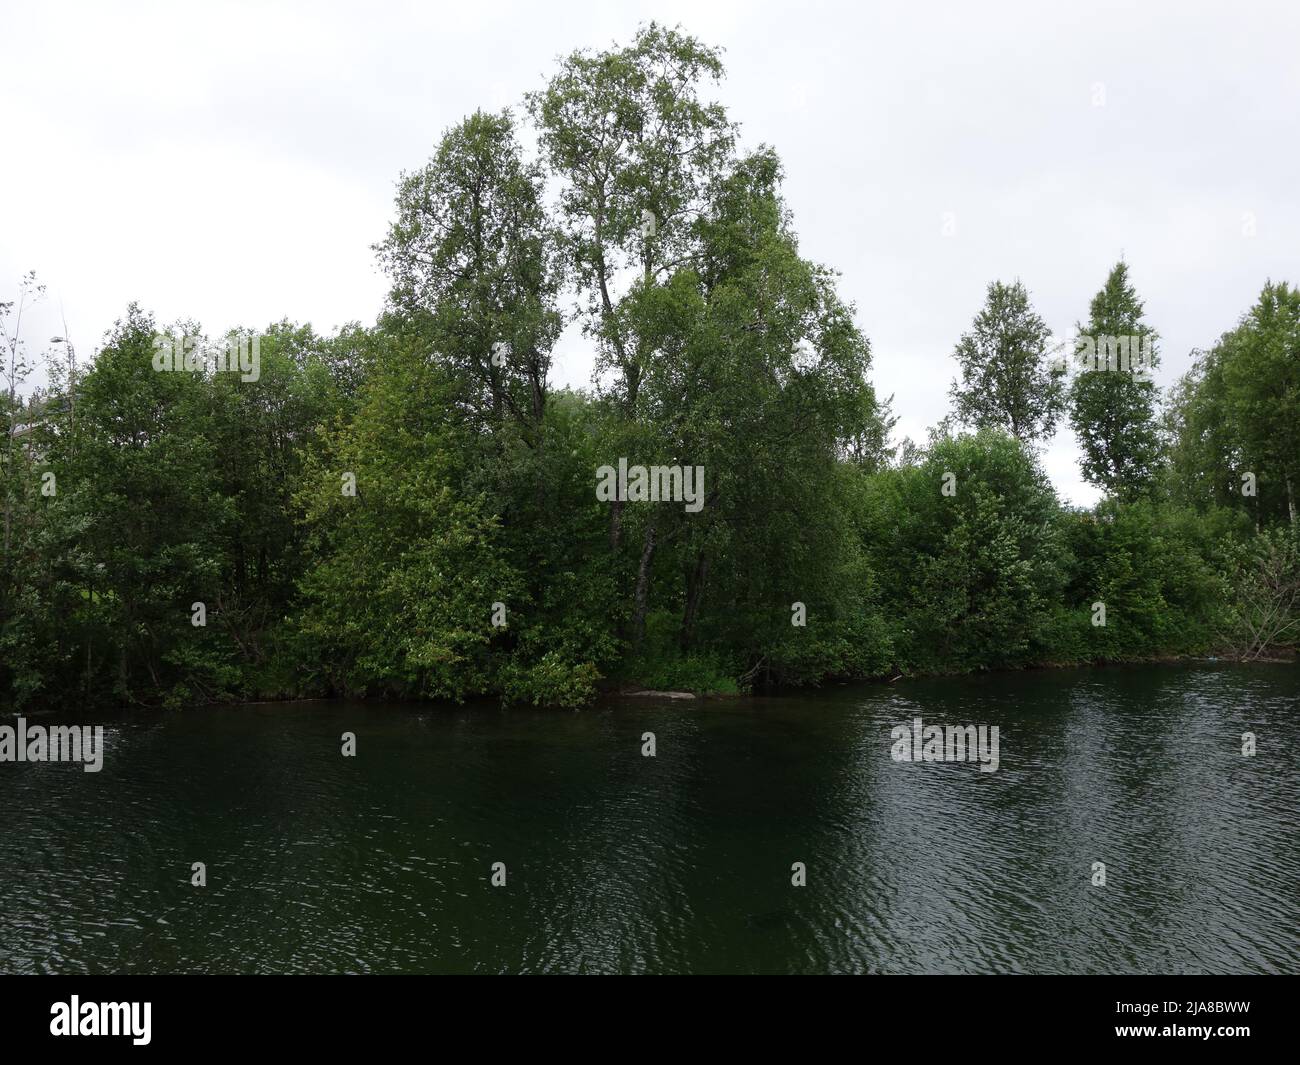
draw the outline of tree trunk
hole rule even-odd
[[[696,563],[687,578],[687,591],[681,631],[680,646],[683,653],[688,651],[693,641],[695,623],[708,569],[708,558],[702,550],[697,556]]]
[[[622,500],[615,499],[611,503],[610,526],[610,546],[612,551],[617,553],[621,543],[621,522]]]
[[[640,650],[644,638],[648,596],[649,573],[656,545],[656,533],[655,528],[652,523],[647,530],[638,573],[635,592],[632,643],[634,653]]]

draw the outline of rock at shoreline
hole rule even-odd
[[[696,699],[696,694],[688,692],[660,691],[651,690],[639,690],[621,693],[628,696],[645,697],[657,697],[675,699]]]

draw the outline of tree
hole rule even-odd
[[[50,438],[50,465],[58,480],[56,506],[79,531],[69,544],[70,560],[86,555],[92,568],[83,590],[91,628],[84,666],[88,684],[103,685],[121,702],[148,702],[177,688],[177,698],[221,694],[237,649],[217,636],[219,625],[199,628],[192,625],[192,603],[200,602],[215,613],[221,585],[222,545],[228,542],[235,513],[234,500],[221,495],[212,441],[215,414],[204,374],[195,372],[157,372],[153,365],[157,332],[152,317],[133,303],[113,330],[79,387],[75,433],[56,432]]]
[[[1026,289],[1018,282],[1008,285],[996,281],[988,286],[986,303],[974,320],[972,331],[963,335],[954,353],[961,370],[961,380],[953,382],[950,393],[960,420],[977,428],[1000,427],[1027,445],[1051,436],[1064,408],[1063,369],[1049,364],[1047,347],[1050,331],[1041,317],[1032,309]]]
[[[22,402],[17,390],[33,368],[24,356],[25,340],[22,335],[23,314],[29,307],[43,298],[45,286],[37,282],[34,270],[21,278],[17,300],[0,302],[0,339],[3,343],[2,368],[5,391],[5,436],[3,460],[3,476],[0,480],[0,488],[4,495],[3,530],[3,564],[7,566],[11,543],[15,495],[18,490],[15,480],[19,464],[15,459],[15,442],[22,410]]]
[[[1255,660],[1300,634],[1300,543],[1293,529],[1274,528],[1263,532],[1251,542],[1241,547],[1233,575],[1234,609],[1233,626],[1227,635],[1234,654],[1245,661]]]
[[[1057,642],[1062,660],[1131,660],[1172,653],[1193,653],[1213,645],[1222,623],[1227,589],[1220,576],[1229,561],[1225,545],[1244,530],[1231,512],[1215,511],[1200,514],[1159,499],[1139,498],[1127,501],[1108,497],[1092,510],[1064,515],[1069,554],[1068,575]],[[1104,624],[1096,624],[1095,603],[1104,604]]]
[[[683,650],[694,648],[701,633],[738,655],[746,672],[758,666],[769,679],[801,679],[811,673],[814,658],[831,673],[855,657],[839,644],[847,628],[862,622],[868,590],[848,513],[852,478],[838,460],[854,443],[882,435],[880,411],[868,379],[870,345],[854,321],[854,309],[839,298],[834,273],[803,258],[780,192],[781,166],[775,152],[763,148],[738,161],[713,192],[707,217],[700,222],[701,254],[695,267],[675,274],[676,287],[686,293],[675,305],[691,308],[680,350],[652,363],[644,383],[644,404],[670,454],[693,455],[709,473],[708,506],[698,515],[666,514],[672,566],[680,576],[680,639]],[[803,601],[813,617],[806,631],[791,627],[789,603]],[[855,650],[869,658],[871,641],[863,639]]]
[[[460,386],[445,366],[428,358],[420,343],[391,343],[387,359],[367,381],[355,419],[325,430],[321,448],[307,457],[298,502],[303,509],[313,565],[301,579],[305,601],[298,624],[312,653],[312,669],[333,692],[458,698],[489,688],[492,602],[517,602],[520,582],[503,555],[499,525],[481,497],[463,491],[466,417],[450,400]]]
[[[1169,496],[1177,502],[1202,509],[1210,506],[1229,507],[1242,505],[1241,483],[1235,475],[1242,467],[1241,445],[1235,438],[1226,413],[1220,345],[1206,352],[1196,352],[1193,366],[1169,389],[1162,414],[1163,447],[1168,457],[1166,472]]]
[[[402,176],[397,198],[397,219],[376,252],[393,281],[390,303],[422,326],[436,357],[455,370],[465,390],[461,401],[474,416],[498,428],[509,418],[534,445],[543,420],[551,350],[563,324],[555,304],[561,276],[554,235],[542,203],[542,176],[538,166],[524,162],[509,112],[493,115],[478,111],[445,134],[429,164],[419,172]]]
[[[1051,485],[1030,451],[1003,431],[989,428],[973,435],[936,438],[919,465],[886,470],[869,477],[863,512],[863,536],[883,594],[882,608],[893,621],[893,636],[901,667],[940,670],[1022,666],[1042,654],[1053,605],[1060,599],[1065,557],[1055,519],[1059,508]]]
[[[1300,483],[1300,292],[1286,284],[1268,282],[1255,306],[1184,375],[1171,394],[1165,426],[1171,449],[1174,494],[1202,506],[1212,502],[1245,508],[1260,529],[1276,519],[1295,525]]]
[[[324,429],[320,448],[308,456],[297,502],[304,508],[310,566],[300,580],[304,599],[296,620],[310,682],[330,691],[455,699],[492,692],[511,699],[569,705],[591,699],[601,663],[613,656],[612,627],[608,622],[607,558],[595,548],[604,537],[589,478],[592,450],[583,405],[563,391],[545,408],[549,460],[543,465],[516,463],[532,453],[524,446],[504,452],[507,468],[490,481],[483,479],[478,421],[453,400],[461,386],[452,366],[430,358],[419,337],[395,333],[387,335],[386,354],[360,389],[356,414]],[[503,522],[499,503],[509,497],[518,472],[542,493],[547,512],[529,513],[530,521]]]
[[[528,107],[539,128],[542,150],[552,173],[559,179],[565,253],[580,290],[585,332],[597,341],[597,381],[609,375],[608,392],[624,422],[631,428],[638,418],[641,382],[650,360],[658,354],[654,330],[644,327],[656,318],[655,290],[698,255],[699,229],[692,224],[705,210],[705,198],[731,158],[735,132],[720,104],[700,101],[699,83],[722,77],[719,52],[682,33],[652,23],[639,29],[631,45],[598,53],[579,51],[568,56],[544,90],[528,95]],[[616,553],[621,546],[623,506],[617,501],[610,508],[610,542]],[[637,571],[644,572],[655,551],[654,525],[646,525]]]
[[[1294,526],[1297,520],[1297,486],[1300,482],[1300,289],[1269,282],[1239,327],[1223,341],[1223,378],[1225,408],[1244,452],[1248,463],[1264,476],[1274,477],[1284,490],[1289,522]]]
[[[1156,364],[1155,332],[1142,321],[1143,306],[1129,280],[1127,264],[1121,261],[1112,268],[1105,284],[1092,300],[1088,325],[1077,328],[1087,338],[1096,357],[1083,364],[1070,389],[1070,421],[1082,448],[1081,465],[1084,479],[1117,497],[1130,498],[1152,491],[1161,454],[1156,418],[1156,390],[1150,375]]]

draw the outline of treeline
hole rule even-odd
[[[23,397],[22,310],[41,294],[33,279],[0,311],[5,345],[4,539],[0,573],[0,697],[19,706],[53,702],[151,704],[297,695],[478,696],[577,706],[607,683],[725,692],[842,678],[1210,653],[1258,657],[1293,639],[1300,616],[1295,509],[1300,457],[1300,294],[1269,283],[1257,303],[1166,396],[1117,354],[1157,358],[1158,344],[1121,262],[1092,301],[1079,344],[1061,356],[1022,285],[998,283],[955,352],[954,414],[924,442],[889,447],[894,418],[869,385],[870,349],[830,271],[801,256],[774,151],[738,152],[734,125],[705,91],[722,73],[717,51],[652,23],[625,48],[571,55],[525,105],[539,152],[524,152],[516,115],[476,113],[444,134],[427,166],[400,178],[394,223],[375,251],[393,283],[383,316],[328,338],[284,321],[257,335],[258,372],[159,366],[159,345],[202,333],[192,322],[164,328],[133,304],[86,368],[63,337],[49,349],[49,385]],[[597,497],[597,470],[620,463],[704,469],[703,506]],[[1067,419],[1082,442],[1082,471],[1107,497],[1090,512],[1061,507],[1037,460],[1040,444]],[[591,392],[555,391],[547,384],[555,341],[574,319],[598,359]]]

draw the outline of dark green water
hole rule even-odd
[[[105,768],[90,775],[76,765],[0,764],[0,970],[7,972],[555,972],[1294,972],[1300,969],[1300,669],[1147,667],[841,687],[808,696],[693,703],[631,699],[580,712],[320,703],[192,710],[107,721]],[[898,764],[890,759],[890,729],[920,716],[928,723],[999,725],[1000,768],[985,774],[974,764]],[[358,757],[340,757],[341,732],[357,733]],[[193,861],[207,863],[208,887],[189,886]],[[507,886],[490,886],[491,863],[506,863]],[[641,756],[642,732],[656,733],[657,758]],[[807,887],[790,885],[794,861],[807,864]],[[1259,754],[1242,757],[1241,734],[1255,732]],[[1092,862],[1106,863],[1106,887],[1090,884]]]

